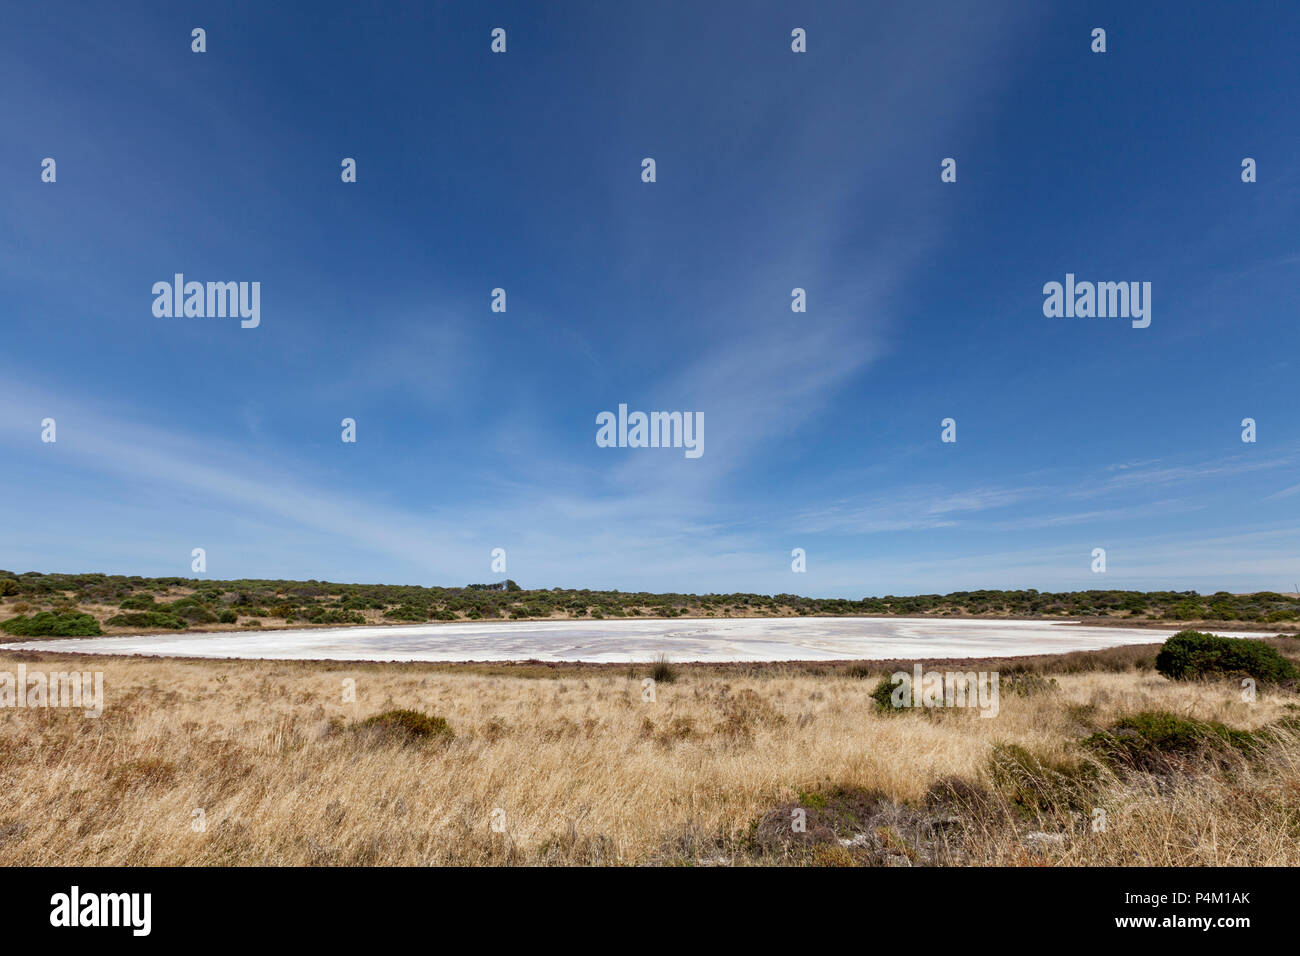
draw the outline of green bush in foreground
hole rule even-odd
[[[46,611],[38,613],[31,617],[20,616],[6,620],[0,626],[7,633],[17,636],[100,636],[102,632],[96,619],[88,613],[73,612],[60,614]]]
[[[1173,757],[1186,757],[1199,753],[1220,753],[1232,750],[1247,753],[1269,738],[1266,732],[1253,732],[1231,728],[1219,722],[1192,719],[1164,711],[1147,711],[1123,717],[1107,730],[1092,735],[1083,741],[1083,746],[1115,764],[1143,769],[1157,769]]]
[[[896,712],[903,709],[894,705],[893,694],[897,685],[889,675],[881,678],[872,691],[870,695],[880,709],[886,712]],[[906,698],[910,701],[910,695]]]
[[[1253,639],[1221,637],[1192,630],[1185,630],[1174,635],[1166,641],[1156,659],[1156,670],[1172,680],[1185,680],[1203,677],[1225,677],[1248,676],[1260,681],[1275,682],[1296,678],[1300,673],[1294,664],[1263,641]]]
[[[415,740],[426,740],[438,738],[450,738],[454,735],[445,719],[409,709],[395,709],[366,718],[357,726],[362,729],[378,730],[392,736]]]

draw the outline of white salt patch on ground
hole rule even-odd
[[[674,662],[707,662],[994,657],[1057,653],[1164,641],[1174,630],[1084,627],[1057,622],[891,618],[803,618],[691,619],[462,623],[257,631],[135,635],[118,637],[53,639],[0,645],[12,649],[181,657],[315,660],[449,661],[646,662],[663,655]],[[1261,637],[1265,633],[1223,632],[1231,637]]]

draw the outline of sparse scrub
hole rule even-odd
[[[677,665],[679,678],[646,703],[624,665],[365,663],[97,658],[105,673],[105,710],[97,721],[67,709],[12,709],[0,723],[0,751],[10,775],[0,795],[0,865],[260,865],[745,864],[858,865],[1300,865],[1295,808],[1300,789],[1300,695],[1283,685],[1247,706],[1232,683],[1168,681],[1132,668],[1111,670],[1104,651],[1094,671],[1079,657],[1042,659],[1031,668],[1056,678],[1054,693],[1003,694],[997,718],[950,710],[933,719],[881,719],[870,681],[844,679],[844,663]],[[27,650],[0,652],[0,669],[84,670],[85,658]],[[805,809],[811,838],[793,835],[791,810]],[[357,679],[359,705],[339,700],[344,678]],[[206,811],[205,833],[188,826],[195,806]],[[496,808],[504,809],[506,833],[489,828]],[[1104,832],[1088,827],[1098,808],[1107,814]]]
[[[983,590],[921,595],[848,598],[813,598],[790,594],[701,594],[593,591],[588,589],[524,589],[514,581],[446,587],[252,579],[222,580],[89,574],[0,573],[0,597],[49,610],[62,601],[104,623],[114,609],[126,612],[164,611],[193,625],[212,623],[223,608],[233,605],[250,617],[277,617],[276,627],[302,622],[322,626],[372,623],[474,620],[657,617],[847,616],[996,617],[1031,619],[1076,619],[1133,624],[1211,619],[1222,623],[1271,622],[1284,631],[1296,631],[1300,614],[1300,597],[1275,593],[1198,595],[1194,592],[1100,590],[1054,593],[1031,590]],[[1121,658],[1117,663],[1125,670],[1133,665]]]
[[[1000,674],[1000,692],[1010,692],[1022,697],[1028,697],[1044,694],[1056,693],[1059,689],[1059,684],[1055,678],[1049,678],[1031,670],[1007,672]]]

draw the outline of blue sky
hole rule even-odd
[[[1299,6],[1069,3],[620,4],[315,5],[302,14],[263,4],[21,5],[8,10],[0,50],[0,268],[5,347],[0,358],[0,567],[189,576],[191,548],[206,549],[208,575],[457,585],[491,578],[491,549],[506,548],[508,575],[525,586],[860,595],[997,587],[1288,590],[1300,579],[1300,432],[1295,397],[1300,237]],[[247,330],[230,318],[155,318],[151,285],[180,271],[190,280],[261,282],[261,326]],[[596,447],[596,414],[618,408],[704,412],[706,452]],[[1152,282],[1152,322],[1043,316],[1043,283],[1079,279]],[[507,29],[507,53],[489,52],[492,28]],[[807,29],[808,53],[790,52],[792,28]],[[957,159],[957,183],[940,183],[942,158]],[[358,182],[340,182],[342,158],[357,159]],[[1090,52],[1092,28],[1107,29],[1107,53]],[[1258,183],[1241,182],[1242,157],[1257,160]],[[793,287],[807,289],[808,312],[790,311]],[[489,311],[494,287],[507,289],[507,313]],[[190,29],[202,26],[208,52],[190,52]],[[939,441],[943,418],[957,420],[957,443]],[[357,443],[340,441],[342,418],[357,420]],[[1242,418],[1257,420],[1258,442],[1241,442]],[[57,183],[41,182],[42,158],[57,160]],[[1095,547],[1107,549],[1107,573],[1090,571]],[[645,156],[656,158],[657,182],[640,181]],[[57,420],[57,442],[41,442],[43,418]],[[794,547],[806,549],[807,573],[790,570]]]

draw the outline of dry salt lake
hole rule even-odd
[[[711,662],[988,657],[1057,653],[1164,641],[1174,630],[1077,626],[1066,622],[887,618],[779,618],[499,622],[214,632],[58,639],[0,645],[4,648],[110,654],[212,658],[377,661],[520,661],[629,663],[650,661],[662,655],[675,662]],[[1261,633],[1231,632],[1231,636],[1258,637]]]

